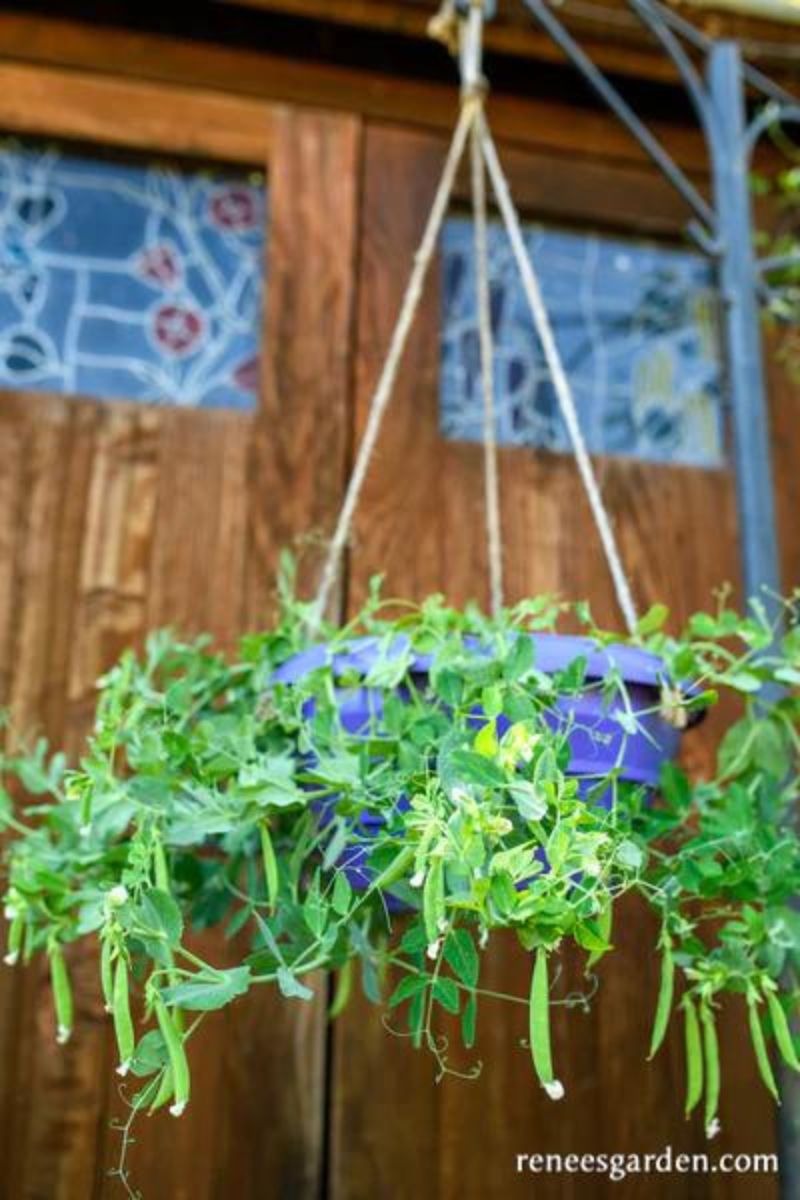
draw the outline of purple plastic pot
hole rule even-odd
[[[660,693],[666,674],[663,662],[656,656],[635,647],[617,644],[601,647],[589,638],[544,633],[529,635],[534,645],[535,669],[551,675],[569,666],[579,657],[586,658],[586,690],[580,694],[558,697],[544,716],[553,728],[568,729],[570,760],[565,773],[579,779],[579,793],[586,796],[600,779],[617,767],[622,780],[655,790],[663,764],[677,757],[681,733],[660,715]],[[385,642],[369,636],[352,640],[344,649],[321,644],[291,658],[273,673],[273,682],[291,685],[321,667],[330,667],[334,676],[366,675],[378,660],[407,652],[408,639],[398,634],[388,648]],[[341,724],[349,734],[367,734],[379,724],[383,711],[383,689],[367,686],[337,688]],[[367,862],[371,841],[383,823],[381,817],[365,814],[355,823],[353,843],[345,852],[342,862],[353,888],[364,889],[372,879]],[[635,733],[626,733],[618,718],[626,711],[625,699],[615,692],[610,699],[603,696],[601,682],[615,669],[625,682],[629,709],[638,719]],[[432,663],[432,655],[413,655],[408,672],[418,686],[423,688]],[[614,796],[611,787],[594,800],[609,810]],[[477,655],[489,653],[476,638],[464,639]],[[498,719],[498,733],[509,726],[505,718]],[[477,712],[476,725],[483,715]]]

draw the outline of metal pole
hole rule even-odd
[[[781,587],[770,447],[769,416],[764,373],[758,293],[758,273],[753,234],[753,215],[750,189],[743,65],[738,44],[724,40],[711,46],[708,59],[708,87],[716,118],[713,136],[709,140],[715,205],[718,219],[720,288],[726,341],[740,540],[743,564],[743,580],[747,597],[756,596],[766,588],[777,593]]]
[[[777,594],[781,588],[770,447],[769,416],[763,367],[758,291],[759,276],[753,238],[753,215],[749,184],[750,145],[747,133],[743,66],[738,44],[722,41],[709,48],[708,83],[717,118],[715,134],[709,139],[721,253],[719,267],[727,346],[740,538],[746,596],[756,596],[765,586]],[[780,1169],[779,1184],[781,1200],[796,1200],[800,1193],[800,1075],[781,1067],[779,1078],[781,1102],[777,1118],[777,1137]],[[768,595],[762,597],[774,613],[776,606]]]

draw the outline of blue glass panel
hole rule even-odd
[[[527,225],[525,242],[536,266],[558,343],[574,390],[583,431],[590,449],[596,453],[631,455],[650,460],[716,467],[723,462],[721,357],[712,267],[698,253],[656,245]],[[545,448],[566,453],[571,449],[504,231],[492,224],[489,240],[492,316],[496,342],[495,375],[498,436],[502,444]],[[442,234],[443,306],[440,413],[442,433],[452,439],[481,441],[483,416],[476,309],[472,225],[466,218],[448,220]]]
[[[124,162],[16,140],[0,143],[0,387],[32,389],[187,406],[252,409],[257,388],[267,192],[260,177],[131,160]]]

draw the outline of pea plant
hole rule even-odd
[[[74,1025],[68,947],[85,939],[97,945],[99,983],[116,1035],[119,1075],[136,1078],[132,1110],[183,1112],[191,1098],[191,1040],[206,1014],[259,987],[273,986],[292,1003],[309,1003],[313,971],[337,973],[331,1015],[343,1011],[357,976],[366,995],[405,1023],[411,1043],[431,1051],[438,1072],[473,1073],[453,1065],[439,1018],[458,1023],[466,1051],[474,1047],[480,1000],[496,994],[480,986],[481,960],[497,931],[513,929],[532,969],[528,1004],[531,1065],[550,1098],[564,1095],[550,1046],[551,1005],[575,1002],[558,994],[557,962],[569,945],[586,957],[587,998],[597,984],[596,968],[612,947],[614,906],[631,891],[659,916],[662,981],[649,1053],[656,1054],[677,1009],[686,1028],[687,1114],[704,1100],[705,1127],[714,1134],[721,1086],[715,1015],[726,992],[743,996],[756,1060],[766,1087],[776,1095],[771,1050],[800,1070],[787,1015],[799,992],[800,918],[788,902],[800,889],[800,843],[789,818],[797,795],[800,635],[787,602],[781,633],[758,603],[742,618],[721,597],[715,612],[695,615],[679,638],[664,632],[669,613],[658,605],[641,620],[636,640],[664,665],[653,708],[679,730],[724,696],[729,726],[707,778],[691,779],[673,762],[664,768],[659,794],[626,778],[620,760],[592,776],[576,773],[570,759],[576,718],[569,702],[594,689],[626,737],[641,733],[650,714],[633,705],[623,676],[613,668],[592,680],[583,654],[555,672],[539,668],[532,634],[576,626],[600,648],[621,640],[595,627],[588,608],[537,596],[490,618],[474,607],[454,611],[436,596],[418,606],[382,600],[377,584],[359,615],[343,628],[326,625],[317,636],[329,651],[289,681],[278,668],[310,647],[309,610],[284,584],[281,616],[272,630],[243,638],[234,662],[214,652],[207,638],[186,642],[165,631],[151,636],[141,657],[127,651],[100,681],[95,724],[76,767],[41,740],[25,749],[8,728],[0,803],[0,828],[10,833],[5,856],[8,965],[44,954],[49,962],[59,1042],[69,1039]],[[219,926],[241,951],[235,966],[219,967],[198,954],[192,932]],[[365,636],[375,650],[367,669],[343,653]],[[354,699],[372,715],[356,727],[346,714]]]

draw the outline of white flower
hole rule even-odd
[[[563,1084],[558,1080],[553,1080],[550,1082],[544,1084],[545,1091],[551,1100],[557,1101],[562,1099],[566,1093]]]
[[[6,920],[12,921],[18,916],[18,909],[14,905],[9,903],[4,908],[4,916]]]
[[[71,1029],[63,1025],[59,1025],[57,1031],[56,1040],[59,1045],[65,1045],[70,1039],[72,1031]]]
[[[484,949],[488,943],[489,937],[489,929],[485,927],[481,929],[479,937],[479,945],[480,949]]]
[[[453,787],[451,794],[451,800],[455,805],[468,804],[472,799],[471,795],[467,789],[460,787]]]
[[[123,906],[129,900],[129,893],[127,888],[123,885],[116,885],[110,889],[107,895],[107,903],[109,907],[116,908]]]
[[[89,822],[88,824],[82,825],[79,830],[80,837],[85,840],[89,838],[91,834],[92,828],[91,824]]]
[[[3,961],[6,965],[11,966],[15,966],[19,959],[19,953],[16,951],[13,952],[10,952],[4,956]]]
[[[172,1105],[169,1110],[170,1114],[175,1117],[180,1117],[183,1113],[187,1105],[187,1101],[180,1101]]]
[[[130,1069],[130,1060],[125,1061],[120,1063],[116,1069],[116,1073],[122,1077],[125,1077],[128,1073]]]
[[[705,1132],[707,1140],[711,1140],[719,1134],[721,1130],[721,1125],[719,1120],[715,1116],[706,1128]]]
[[[438,920],[437,925],[439,932],[443,934],[447,931],[449,927],[449,923],[446,917],[443,916]]]
[[[439,954],[441,946],[441,938],[440,938],[428,944],[426,953],[428,958],[435,960]]]
[[[409,885],[413,888],[418,889],[424,885],[425,877],[425,871],[421,869],[416,871],[409,881]]]

